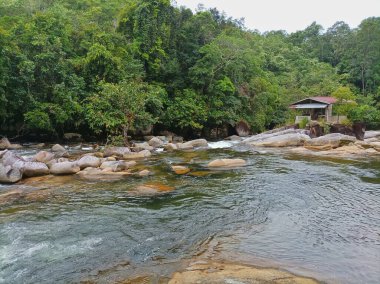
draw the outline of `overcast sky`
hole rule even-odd
[[[326,29],[338,21],[343,21],[350,25],[351,28],[357,27],[364,18],[375,16],[380,16],[380,0],[176,0],[178,7],[183,5],[195,10],[200,2],[207,8],[211,8],[215,7],[222,11],[226,12],[228,16],[235,18],[245,18],[245,24],[248,29],[257,29],[261,32],[272,30],[284,30],[291,32],[304,29],[314,21],[321,25]]]

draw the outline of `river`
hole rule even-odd
[[[167,277],[176,270],[182,261],[193,258],[220,259],[281,268],[329,283],[380,283],[380,160],[339,160],[304,157],[284,152],[258,152],[236,146],[228,149],[219,149],[220,144],[213,144],[215,149],[169,153],[158,153],[148,160],[138,164],[139,169],[148,168],[155,174],[146,178],[129,177],[115,181],[88,181],[73,177],[56,178],[49,181],[8,186],[0,185],[0,194],[16,188],[47,193],[40,198],[24,199],[0,205],[0,283],[71,283],[84,282],[109,283],[136,275],[156,275]],[[249,164],[241,169],[212,171],[205,167],[212,158],[244,158]],[[176,189],[157,195],[141,195],[135,192],[136,186],[148,183],[159,183]],[[192,170],[192,175],[176,175],[170,171],[170,164],[188,165]]]

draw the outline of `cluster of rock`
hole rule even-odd
[[[355,154],[355,150],[359,154],[380,154],[380,131],[367,131],[364,135],[364,140],[359,140],[352,136],[346,135],[339,133],[333,133],[314,138],[310,138],[310,134],[307,130],[297,129],[278,129],[267,132],[244,139],[242,143],[257,147],[299,147],[303,149],[317,151],[330,151],[339,148],[341,150],[335,153],[343,153],[345,149],[351,154]]]
[[[151,156],[154,149],[163,148],[168,151],[177,150],[190,150],[196,148],[208,146],[208,142],[204,139],[199,139],[186,142],[169,143],[157,137],[151,137],[148,142],[136,143],[131,148],[127,147],[106,147],[103,152],[87,153],[76,159],[71,158],[66,148],[58,144],[54,145],[50,151],[40,151],[35,156],[28,158],[23,158],[12,151],[6,150],[0,152],[0,183],[13,183],[17,182],[23,178],[45,175],[67,175],[78,174],[80,177],[97,179],[105,176],[109,177],[116,176],[126,176],[131,174],[128,170],[137,164],[135,160],[147,158]],[[182,166],[173,166],[172,170],[177,174],[185,174],[191,170]],[[151,173],[147,170],[143,170],[137,174],[144,177]],[[226,167],[224,164],[219,167]],[[8,144],[3,147],[8,148]]]

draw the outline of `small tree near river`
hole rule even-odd
[[[130,81],[128,82],[122,82],[117,84],[107,83],[102,84],[100,92],[91,96],[88,100],[86,118],[90,126],[96,133],[100,133],[106,131],[107,135],[118,136],[122,135],[124,145],[128,146],[128,131],[135,129],[144,128],[157,122],[160,113],[162,109],[162,105],[160,97],[164,95],[165,91],[159,87],[145,83],[136,81]]]

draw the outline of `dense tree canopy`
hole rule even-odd
[[[288,105],[293,101],[309,96],[339,96],[342,92],[353,96],[358,105],[344,111],[354,121],[364,120],[372,127],[380,127],[380,18],[365,18],[358,28],[352,29],[342,21],[325,30],[315,22],[304,30],[289,34],[282,31],[274,31],[263,34],[245,29],[242,21],[229,18],[215,9],[200,9],[195,13],[185,7],[177,7],[168,0],[79,0],[18,0],[10,1],[0,0],[0,134],[13,136],[36,132],[59,137],[66,131],[80,131],[85,134],[118,134],[127,130],[154,124],[157,129],[176,131],[186,135],[193,135],[207,129],[246,122],[255,133],[286,123],[289,116]]]

